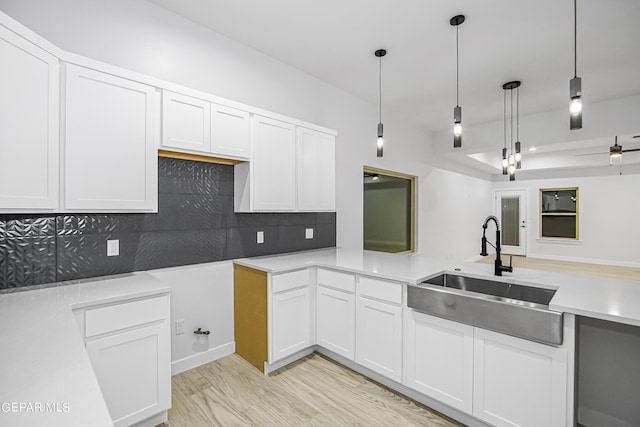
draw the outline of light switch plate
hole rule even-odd
[[[258,231],[257,234],[257,244],[263,244],[264,242],[264,232],[262,231]]]
[[[180,319],[175,321],[175,334],[178,335],[184,334],[184,319]]]
[[[313,228],[306,228],[305,233],[305,238],[308,239],[313,239],[314,235],[314,231]]]
[[[117,239],[113,240],[107,240],[107,256],[119,256],[119,241],[120,240]]]

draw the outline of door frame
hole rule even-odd
[[[516,246],[502,245],[503,254],[526,256],[527,252],[527,229],[529,220],[527,212],[527,208],[528,190],[525,188],[518,188],[514,189],[500,189],[494,190],[494,213],[502,225],[502,219],[500,205],[501,196],[520,196],[520,242],[521,242],[520,246]]]

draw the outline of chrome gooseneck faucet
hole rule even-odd
[[[487,242],[496,249],[496,258],[494,264],[494,274],[497,276],[502,276],[502,271],[513,272],[512,261],[512,256],[510,259],[510,266],[503,266],[501,259],[501,234],[498,219],[494,216],[490,214],[485,220],[482,226],[483,230],[482,243],[480,256],[487,256]],[[491,220],[495,222],[496,228],[496,244],[494,245],[490,242],[487,241],[486,235],[486,231],[488,227],[488,224]]]

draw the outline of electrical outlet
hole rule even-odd
[[[257,244],[263,244],[264,242],[264,232],[262,231],[258,231],[257,234]]]
[[[180,319],[175,321],[175,334],[178,335],[184,334],[184,319]]]
[[[119,256],[119,241],[120,240],[117,239],[113,240],[107,240],[107,256]]]
[[[313,239],[314,235],[314,229],[312,228],[306,228],[305,233],[305,238],[308,239]]]

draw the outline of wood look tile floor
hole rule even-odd
[[[461,425],[426,407],[369,380],[365,377],[318,354],[314,353],[276,372],[266,376],[236,354],[231,355],[172,377],[172,406],[165,427],[207,426],[417,426],[450,427]]]

